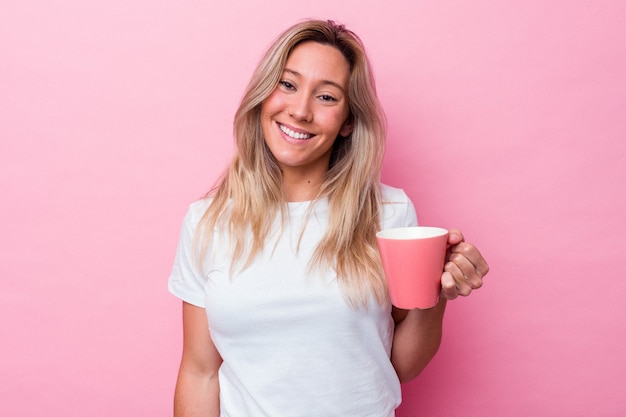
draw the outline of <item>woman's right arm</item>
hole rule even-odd
[[[174,397],[174,417],[219,417],[220,412],[219,397],[218,370],[222,362],[222,358],[216,349],[210,336],[205,309],[183,302],[183,352]]]

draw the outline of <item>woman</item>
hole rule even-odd
[[[189,207],[168,289],[183,300],[183,353],[175,394],[175,416],[392,416],[400,401],[400,382],[411,380],[427,365],[439,347],[445,302],[480,287],[489,268],[476,248],[465,242],[459,230],[450,230],[448,260],[442,273],[441,301],[433,309],[405,311],[390,305],[374,236],[379,229],[417,224],[413,206],[402,190],[378,184],[385,139],[384,119],[375,91],[374,82],[365,51],[357,35],[332,22],[310,20],[294,25],[277,39],[258,65],[236,114],[234,126],[237,150],[229,169],[212,193]]]

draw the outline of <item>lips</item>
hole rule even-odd
[[[307,140],[311,138],[316,135],[308,133],[301,132],[297,132],[279,123],[278,124],[279,129],[284,133],[284,134],[293,139],[300,140]]]

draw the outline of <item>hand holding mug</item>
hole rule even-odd
[[[448,236],[448,250],[445,263],[441,277],[441,297],[449,300],[453,300],[459,296],[467,296],[474,290],[480,288],[483,284],[483,278],[489,271],[489,267],[485,259],[474,245],[464,241],[464,237],[460,230],[456,229],[450,229]]]

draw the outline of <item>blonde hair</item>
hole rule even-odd
[[[312,41],[335,47],[343,54],[349,64],[350,70],[347,93],[353,131],[348,137],[340,137],[335,141],[328,171],[317,198],[326,197],[329,203],[329,227],[315,251],[309,267],[334,268],[345,297],[353,307],[366,306],[371,295],[382,306],[388,301],[388,295],[374,235],[380,227],[380,213],[382,206],[379,182],[386,135],[385,119],[376,94],[374,80],[363,44],[357,35],[332,21],[308,20],[290,27],[277,38],[258,65],[246,89],[234,119],[235,154],[231,163],[218,185],[209,193],[213,198],[197,229],[196,239],[201,241],[199,258],[203,260],[215,228],[225,228],[234,241],[232,265],[245,258],[244,269],[265,246],[272,223],[268,214],[280,212],[283,219],[286,208],[281,182],[281,172],[275,159],[265,144],[260,122],[261,105],[277,86],[290,53],[302,42]]]

